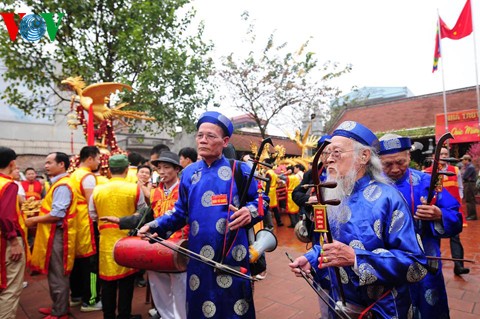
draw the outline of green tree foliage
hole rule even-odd
[[[228,89],[235,108],[250,115],[257,125],[264,138],[266,134],[266,129],[270,122],[281,124],[282,119],[286,119],[296,127],[300,127],[301,118],[308,114],[311,110],[320,109],[323,114],[315,114],[326,118],[328,114],[330,101],[339,96],[340,92],[338,88],[330,84],[332,80],[351,70],[351,66],[341,67],[338,63],[328,62],[320,65],[313,52],[307,51],[308,41],[303,44],[297,52],[287,52],[287,43],[276,44],[274,37],[272,33],[260,55],[251,50],[245,58],[237,57],[232,53],[223,59],[223,66],[217,73]],[[247,38],[251,45],[256,43],[254,24],[250,24],[247,33]],[[249,19],[248,13],[244,13],[242,17],[247,23]]]
[[[61,101],[69,98],[60,85],[61,80],[69,76],[82,76],[87,84],[102,82],[119,82],[129,84],[133,87],[133,92],[124,94],[123,99],[130,103],[129,109],[145,111],[156,119],[157,128],[173,132],[176,125],[188,130],[193,130],[193,113],[197,107],[208,103],[212,95],[207,80],[211,72],[212,62],[208,55],[212,45],[202,40],[203,25],[193,27],[191,22],[196,12],[185,8],[191,0],[170,0],[154,1],[132,0],[66,0],[62,1],[44,0],[6,1],[0,5],[0,11],[23,12],[17,8],[21,4],[26,5],[33,13],[60,12],[65,13],[53,43],[46,35],[39,42],[28,42],[18,34],[16,41],[12,43],[6,31],[0,31],[0,58],[7,69],[1,75],[9,84],[1,96],[8,104],[16,106],[29,114],[41,114],[51,107],[52,94],[58,97]],[[59,18],[55,14],[54,22]],[[27,87],[27,92],[20,87]]]

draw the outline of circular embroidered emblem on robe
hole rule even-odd
[[[202,176],[202,172],[200,171],[198,171],[194,173],[191,178],[191,183],[194,184],[198,183],[200,180]]]
[[[202,247],[200,251],[200,255],[204,256],[205,258],[212,259],[214,258],[214,252],[215,254],[213,247],[209,245],[206,245]]]
[[[372,251],[372,252],[376,254],[387,253],[391,253],[386,249],[382,248],[378,248]]]
[[[206,207],[210,207],[212,204],[212,197],[214,194],[214,192],[209,190],[210,191],[206,191],[202,196],[201,201],[202,202],[202,206]]]
[[[439,295],[437,290],[435,289],[427,289],[425,293],[425,299],[429,305],[434,306],[437,302],[439,298]]]
[[[237,261],[241,261],[246,257],[247,253],[247,252],[246,248],[242,245],[237,245],[233,247],[232,252],[232,257]]]
[[[372,202],[376,200],[381,196],[382,192],[381,188],[377,185],[369,185],[364,189],[363,194],[364,198],[369,201]]]
[[[352,240],[349,244],[350,247],[365,250],[365,248],[362,242],[358,240]]]
[[[217,284],[222,288],[228,288],[232,285],[233,281],[231,276],[229,275],[218,275],[216,279]]]
[[[407,273],[407,281],[413,283],[413,282],[417,282],[423,279],[427,273],[427,269],[417,262],[415,262],[409,266]]]
[[[200,284],[200,280],[198,276],[194,274],[190,276],[189,281],[189,287],[191,291],[194,291],[198,289]]]
[[[337,127],[337,130],[340,129],[349,131],[356,127],[356,122],[352,121],[346,121]]]
[[[339,270],[341,280],[342,284],[348,284],[349,280],[347,272],[342,268],[344,267],[340,267]]]
[[[402,211],[398,210],[395,210],[392,214],[391,225],[390,223],[389,233],[392,233],[400,231],[402,229],[405,222],[405,215]]]
[[[384,286],[380,285],[371,285],[367,287],[367,294],[370,299],[372,299],[377,300],[384,292]]]
[[[367,263],[364,263],[359,266],[359,280],[360,286],[367,285],[374,283],[377,279],[376,272],[372,265],[371,265]]]
[[[234,305],[234,310],[237,315],[241,316],[246,314],[249,308],[249,306],[248,302],[244,299],[239,299]]]
[[[192,236],[196,236],[198,234],[199,230],[199,225],[198,220],[197,222],[196,220],[192,222],[191,225],[190,231]]]
[[[223,181],[227,181],[231,179],[232,175],[232,171],[230,167],[228,166],[223,166],[218,169],[218,174],[219,178],[223,180]]]
[[[380,219],[377,219],[374,223],[374,231],[376,235],[379,239],[382,239],[383,227],[383,225]]]
[[[423,253],[424,252],[425,252],[422,240],[420,235],[418,234],[416,234],[417,241]]]
[[[203,314],[206,318],[210,318],[214,316],[216,312],[216,307],[214,303],[210,301],[205,301],[202,306],[202,310]]]
[[[225,234],[226,226],[226,220],[225,218],[221,218],[217,220],[216,225],[216,229],[219,234],[223,235]]]

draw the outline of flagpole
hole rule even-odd
[[[475,32],[473,16],[473,8],[472,1],[470,1],[470,7],[472,23],[472,34],[473,38],[474,54],[475,69],[476,87],[477,107],[477,116],[479,123],[479,128],[480,126],[480,95],[478,79],[478,67],[477,58],[476,45]]]
[[[441,46],[441,37],[440,18],[438,8],[437,9],[437,26],[438,30],[437,34],[438,38],[438,44],[440,53],[441,61],[440,65],[441,63],[442,84],[443,88],[443,101],[444,113],[445,129],[445,133],[449,132],[448,131],[448,125],[447,106],[446,93],[445,89],[444,68],[444,62],[445,58],[442,51]],[[480,121],[479,124],[480,126]]]

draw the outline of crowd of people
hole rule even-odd
[[[323,190],[325,200],[339,200],[339,205],[327,205],[329,230],[334,240],[329,241],[315,229],[312,205],[318,204],[317,187],[313,187],[312,168],[306,169],[302,164],[286,167],[284,171],[268,169],[263,173],[267,180],[259,190],[257,183],[246,184],[237,180],[246,180],[252,167],[250,162],[229,160],[224,154],[234,130],[231,121],[221,113],[209,111],[202,114],[197,123],[196,149],[188,147],[174,153],[163,143],[154,147],[148,160],[135,152],[109,156],[109,178],[99,174],[101,152],[96,146],[84,146],[80,152],[78,165],[72,170],[70,157],[60,151],[46,155],[44,169],[49,181],[41,183],[30,166],[24,170],[25,180],[20,182],[15,150],[0,146],[0,219],[1,233],[0,318],[15,318],[27,265],[30,271],[46,274],[52,304],[38,310],[48,319],[68,318],[70,308],[79,306],[82,312],[102,311],[105,319],[128,319],[140,317],[131,313],[135,282],[140,285],[144,277],[140,269],[118,264],[114,258],[114,247],[117,241],[132,235],[156,245],[156,241],[167,240],[173,245],[185,240],[192,257],[183,271],[146,270],[155,308],[151,315],[160,318],[256,318],[251,273],[251,231],[261,223],[268,230],[283,226],[279,209],[288,213],[291,227],[304,224],[313,248],[289,264],[296,276],[312,273],[317,284],[331,296],[331,303],[320,302],[322,317],[415,318],[448,318],[449,308],[440,258],[440,238],[450,238],[452,257],[456,258],[454,273],[459,276],[470,272],[463,264],[463,249],[459,235],[467,220],[477,219],[474,192],[477,175],[470,156],[464,154],[462,171],[450,164],[448,149],[442,148],[439,170],[452,173],[442,176],[443,188],[437,188],[433,201],[427,202],[430,189],[431,168],[423,172],[410,168],[410,138],[389,134],[380,138],[360,123],[349,121],[342,123],[332,134],[320,157],[324,165],[319,177],[322,182],[335,182],[336,187]],[[42,202],[37,216],[26,217],[22,212],[20,203],[31,197]],[[279,199],[277,189],[281,184],[286,186],[285,197]],[[462,198],[467,202],[467,216],[460,210]],[[35,229],[34,234],[29,243],[27,229]],[[255,278],[265,278],[265,271]]]

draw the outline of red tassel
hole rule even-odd
[[[89,108],[88,114],[87,133],[87,145],[89,146],[93,146],[95,145],[94,130],[93,108],[92,103]]]
[[[264,216],[264,212],[263,197],[263,190],[262,185],[259,181],[258,184],[258,210],[257,208],[259,216]]]

